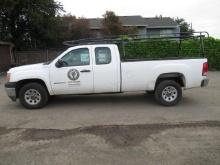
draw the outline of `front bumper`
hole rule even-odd
[[[209,79],[208,78],[204,78],[201,83],[201,87],[206,87],[208,84],[209,83]]]
[[[12,101],[16,101],[17,98],[16,93],[16,83],[12,82],[9,82],[5,84],[5,90],[9,98],[11,98]]]

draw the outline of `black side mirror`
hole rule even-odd
[[[64,66],[64,63],[62,59],[60,59],[56,62],[55,66],[58,68],[60,68]]]

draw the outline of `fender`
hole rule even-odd
[[[149,81],[148,88],[149,89],[153,90],[155,88],[156,82],[160,75],[164,75],[165,76],[167,74],[173,73],[177,74],[181,74],[184,78],[185,83],[185,87],[188,87],[190,80],[191,82],[190,75],[190,67],[184,64],[176,63],[168,63],[166,64],[161,64],[156,66],[152,68],[151,73],[151,80]]]
[[[44,69],[40,70],[42,69],[36,70],[26,70],[26,71],[24,70],[16,72],[12,73],[14,72],[10,73],[13,75],[11,80],[9,81],[12,82],[17,82],[27,80],[40,80],[44,82],[50,95],[53,95],[54,94],[51,87],[49,77],[49,69],[44,68]]]

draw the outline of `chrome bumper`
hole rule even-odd
[[[9,98],[11,98],[12,101],[16,101],[17,98],[16,93],[16,84],[15,83],[11,83],[9,82],[5,84],[5,90]]]
[[[203,79],[201,83],[201,87],[206,87],[208,85],[209,81],[209,80],[210,79],[206,78],[204,79]]]

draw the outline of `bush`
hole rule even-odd
[[[204,39],[204,54],[203,56],[202,52],[199,39],[190,39],[182,41],[180,45],[178,40],[159,40],[155,39],[141,40],[136,40],[138,41],[126,39],[124,42],[123,47],[122,44],[118,44],[120,52],[122,59],[135,59],[139,58],[144,59],[148,58],[152,59],[157,58],[167,58],[171,57],[192,58],[204,57],[208,58],[209,64],[209,66],[211,70],[220,70],[220,40],[209,37]]]

